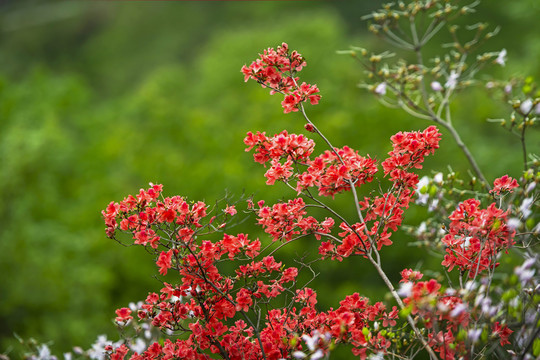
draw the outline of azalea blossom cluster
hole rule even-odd
[[[468,199],[460,204],[456,210],[449,216],[450,222],[448,233],[442,238],[442,242],[447,246],[444,260],[441,265],[448,267],[450,272],[454,267],[458,267],[462,273],[467,272],[470,278],[474,278],[481,272],[485,270],[491,270],[497,265],[496,260],[497,256],[502,249],[507,249],[514,244],[515,231],[511,230],[507,224],[507,212],[500,209],[493,203],[489,205],[487,209],[481,209],[479,199]]]
[[[500,309],[492,307],[487,298],[482,295],[486,288],[474,289],[474,283],[470,282],[464,290],[458,291],[450,288],[444,289],[440,283],[434,279],[420,281],[424,275],[420,272],[407,269],[401,272],[402,278],[400,282],[402,286],[399,292],[407,307],[403,310],[421,318],[430,344],[435,351],[439,353],[441,359],[453,360],[462,357],[466,358],[470,355],[468,346],[478,343],[481,333],[491,331],[502,347],[509,343],[508,338],[513,332],[506,324],[502,324],[498,321],[494,321],[489,325],[478,325],[483,316],[494,317]],[[467,302],[468,297],[475,300],[471,303]]]
[[[188,339],[166,340],[164,344],[155,342],[142,352],[134,352],[126,345],[108,348],[110,359],[123,359],[130,353],[130,359],[178,358],[195,359],[208,359],[207,350],[229,359],[280,359],[306,351],[300,339],[319,334],[329,334],[334,341],[352,344],[354,354],[366,356],[368,349],[384,351],[391,343],[383,329],[395,325],[398,314],[395,306],[389,312],[381,302],[369,306],[369,300],[356,294],[346,297],[336,310],[318,311],[315,306],[317,302],[315,291],[307,287],[295,290],[289,285],[297,280],[298,268],[285,267],[272,256],[265,256],[256,261],[261,245],[259,240],[251,241],[244,234],[232,235],[224,234],[221,241],[199,240],[200,229],[206,229],[206,206],[200,202],[190,205],[178,197],[159,199],[162,185],[154,185],[148,189],[140,191],[138,196],[129,196],[119,203],[111,203],[103,212],[109,236],[115,237],[118,230],[130,233],[135,243],[154,250],[158,258],[156,263],[162,275],[172,268],[180,275],[180,283],[174,284],[165,283],[159,293],[150,293],[135,314],[129,307],[117,309],[115,320],[119,326],[124,326],[137,318],[171,334],[189,333]],[[266,314],[265,327],[257,327],[250,320],[251,313],[260,311],[260,307],[284,293],[293,294],[293,307],[273,309]],[[238,265],[233,275],[225,275],[219,269],[216,263],[229,259]],[[152,232],[154,241],[142,243],[138,234],[142,231]],[[327,352],[329,344],[322,340],[316,351]],[[302,217],[302,210],[296,208],[287,212],[294,213],[297,219]],[[322,224],[319,231],[323,233],[329,224]],[[284,206],[303,206],[299,201]],[[271,211],[263,206],[261,212]],[[232,318],[235,325],[227,325]],[[379,330],[372,335],[372,328]]]
[[[422,167],[425,156],[433,153],[437,147],[441,136],[436,127],[432,126],[421,132],[401,132],[391,137],[393,149],[382,165],[385,174],[395,185],[392,191],[372,198],[365,197],[359,204],[366,213],[364,221],[353,224],[342,222],[339,227],[342,231],[338,234],[341,240],[336,242],[334,237],[322,243],[318,251],[322,256],[340,260],[353,254],[361,255],[366,253],[374,243],[379,251],[382,246],[392,244],[389,230],[396,231],[402,221],[403,209],[408,207],[415,187],[418,181],[418,176],[410,171]],[[308,193],[310,188],[315,187],[319,196],[333,196],[372,181],[378,170],[376,161],[368,156],[362,156],[348,146],[327,151],[311,160],[310,156],[314,149],[314,142],[302,135],[290,134],[284,131],[270,138],[263,133],[249,133],[243,141],[247,145],[246,152],[255,149],[254,160],[262,164],[272,164],[266,174],[267,184],[273,184],[277,181],[282,181],[288,184],[296,180],[294,187],[299,194]],[[283,238],[289,240],[296,234],[309,232],[316,233],[318,238],[323,234],[328,234],[334,223],[333,218],[328,218],[321,224],[311,217],[305,218],[304,201],[299,198],[286,204],[275,205],[273,209],[262,207],[259,211],[259,222],[274,239]],[[298,171],[302,166],[306,171]]]
[[[289,134],[284,131],[272,137],[268,137],[263,133],[254,134],[249,132],[243,142],[247,145],[246,152],[255,149],[254,160],[265,165],[270,162],[270,169],[266,172],[267,184],[272,186],[277,180],[288,182],[296,178],[296,189],[299,193],[311,187],[316,187],[320,196],[331,196],[351,189],[351,184],[358,187],[373,180],[373,176],[377,171],[376,162],[368,156],[364,157],[359,155],[358,152],[346,146],[340,149],[336,148],[332,151],[328,150],[311,161],[310,156],[314,149],[314,142],[303,135]],[[307,167],[306,171],[296,174],[293,168],[298,165]]]
[[[186,358],[203,359],[207,350],[227,358],[280,359],[302,351],[300,336],[329,333],[335,342],[351,344],[355,354],[365,358],[369,352],[385,352],[392,342],[387,335],[396,322],[398,312],[395,306],[389,313],[381,302],[369,306],[369,300],[356,294],[347,297],[337,310],[319,311],[315,308],[317,294],[310,288],[293,290],[298,272],[297,267],[285,267],[272,256],[262,256],[260,240],[249,240],[246,234],[223,234],[220,240],[214,241],[204,238],[223,227],[224,221],[212,215],[204,202],[187,202],[182,196],[162,197],[162,185],[152,185],[148,190],[141,189],[136,196],[129,195],[119,203],[111,202],[103,212],[108,236],[115,238],[117,231],[130,233],[134,244],[145,246],[155,253],[159,274],[165,275],[172,269],[180,275],[180,283],[174,284],[165,283],[159,293],[150,293],[136,315],[128,308],[117,309],[116,323],[124,325],[136,318],[150,321],[153,326],[173,334],[188,333],[188,338],[149,346],[143,353],[132,354],[130,359],[145,359],[167,354]],[[387,228],[398,229],[403,211],[397,211],[408,204],[411,192],[408,186],[415,182],[410,179],[398,182],[394,189],[405,196],[390,194],[372,200],[365,198],[363,207],[369,207],[367,222],[379,218],[367,232],[365,223],[350,225],[344,222],[340,225],[340,240],[331,234],[335,221],[331,216],[320,222],[307,214],[307,205],[301,197],[267,207],[262,200],[256,206],[250,201],[247,206],[257,212],[259,225],[275,240],[291,241],[293,236],[313,234],[317,239],[328,237],[329,241],[322,244],[319,250],[320,255],[341,259],[354,253],[366,255],[371,243],[370,236],[376,237],[377,248],[391,244]],[[341,187],[329,181],[328,172],[337,173],[332,179],[340,184],[359,185],[370,179],[377,170],[374,160],[367,161],[370,171],[366,174],[366,159],[351,150],[335,149],[310,161],[314,143],[305,137],[284,132],[269,139],[263,134],[248,134],[246,145],[256,148],[255,160],[261,162],[293,161],[306,166],[308,171],[293,176],[299,178],[308,173],[314,174],[313,187],[337,189]],[[434,127],[425,131],[401,134],[392,151],[386,167],[393,182],[407,169],[420,166],[423,156],[437,147],[439,134]],[[254,313],[260,314],[262,305],[283,294],[293,294],[293,303],[287,309],[267,311],[265,327],[254,326],[249,317]],[[234,261],[237,267],[234,274],[222,274],[217,263],[225,260]],[[126,346],[111,349],[111,359],[123,358],[130,352]],[[228,216],[234,216],[237,212],[228,205],[224,212]],[[418,144],[403,146],[409,138],[415,138]],[[407,164],[399,160],[407,156],[415,160]],[[340,191],[352,189],[343,185]],[[235,326],[226,325],[232,319]],[[323,191],[319,190],[319,195],[328,195]],[[329,349],[318,348],[322,353]]]
[[[259,208],[257,213],[258,217],[258,224],[271,236],[274,241],[278,240],[291,241],[295,235],[299,235],[314,234],[319,241],[322,235],[330,233],[334,225],[334,219],[328,216],[324,221],[320,222],[311,216],[307,216],[306,205],[302,198],[297,198],[284,203],[285,202],[274,204],[272,207],[268,206],[264,206],[264,201],[258,201]]]
[[[246,151],[254,151],[254,161],[269,167],[265,174],[267,186],[282,182],[297,196],[274,204],[248,199],[245,211],[255,213],[257,223],[271,239],[270,244],[242,233],[227,233],[227,222],[238,215],[236,207],[228,204],[221,210],[201,202],[188,201],[182,196],[163,197],[161,185],[155,185],[119,202],[111,202],[103,212],[107,236],[116,239],[119,232],[128,233],[134,244],[144,246],[152,253],[160,275],[177,276],[177,282],[165,281],[159,291],[151,292],[136,310],[127,307],[116,310],[116,322],[121,328],[139,320],[167,334],[165,339],[135,350],[126,344],[106,347],[109,359],[209,359],[219,357],[226,359],[323,359],[337,346],[346,346],[360,359],[383,356],[402,358],[424,351],[433,359],[471,359],[495,346],[502,352],[514,334],[526,344],[538,333],[530,328],[517,332],[512,329],[504,310],[520,310],[513,293],[503,293],[491,282],[498,257],[514,245],[515,230],[509,223],[509,210],[502,207],[502,198],[520,189],[516,180],[506,175],[496,180],[490,195],[500,201],[484,207],[479,199],[470,198],[460,202],[443,219],[445,233],[436,232],[436,240],[446,254],[441,264],[449,270],[460,268],[460,285],[445,284],[435,276],[427,280],[419,270],[406,269],[401,272],[401,286],[397,292],[383,270],[379,250],[392,244],[391,237],[402,225],[405,212],[416,197],[428,197],[433,191],[421,192],[417,170],[422,168],[425,158],[439,148],[441,133],[434,125],[422,131],[400,132],[391,137],[392,149],[380,163],[381,173],[376,160],[349,147],[334,147],[323,137],[330,148],[315,156],[315,142],[304,135],[284,131],[271,137],[262,132],[248,133],[244,140]],[[347,257],[358,256],[371,262],[398,306],[371,301],[357,292],[344,297],[336,308],[319,309],[316,290],[299,283],[300,271],[312,265],[299,260],[300,266],[289,266],[275,257],[276,251],[302,236],[319,240],[316,260],[333,259],[340,261]],[[251,66],[242,68],[246,80],[253,79],[276,92],[293,95],[299,88],[293,74],[306,65],[303,58],[284,44],[276,50],[268,49]],[[517,319],[526,325],[535,322],[531,315],[538,304],[534,265],[536,258],[531,258],[514,271],[520,282],[516,288],[530,291],[522,311],[528,319]],[[347,192],[352,194],[358,219],[346,219],[318,197],[329,198]],[[362,186],[373,181],[379,173],[379,191],[358,198]],[[327,211],[329,216],[319,220],[309,212],[313,207]],[[320,133],[302,110],[308,131]],[[470,280],[464,285],[461,278],[465,272]],[[442,176],[438,176],[437,185],[445,184]],[[288,111],[299,110],[297,101]]]
[[[288,44],[284,43],[275,50],[271,47],[264,51],[257,60],[253,61],[249,66],[244,65],[241,70],[244,75],[244,80],[247,82],[250,78],[256,81],[266,88],[270,88],[270,93],[273,94],[277,92],[285,95],[284,99],[281,103],[285,113],[294,112],[299,111],[299,104],[308,101],[313,105],[317,105],[321,97],[317,86],[305,83],[299,84],[299,78],[294,75],[306,65],[304,58],[296,51],[289,52]]]

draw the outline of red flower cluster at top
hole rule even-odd
[[[247,82],[250,78],[256,81],[264,87],[271,89],[271,94],[278,92],[286,95],[282,103],[285,113],[294,112],[298,111],[298,105],[303,102],[309,100],[312,105],[318,104],[321,96],[316,94],[320,92],[316,85],[311,85],[304,82],[299,85],[299,78],[294,76],[306,65],[303,57],[296,51],[289,52],[288,44],[284,43],[276,49],[270,48],[264,50],[263,54],[260,54],[260,58],[252,62],[250,66],[244,65],[241,70],[244,75],[244,80]]]
[[[441,241],[447,246],[445,258],[442,263],[450,272],[456,265],[462,272],[469,271],[469,277],[473,278],[482,271],[493,268],[498,265],[496,261],[496,255],[503,249],[512,246],[515,231],[510,229],[507,224],[507,212],[500,209],[493,203],[486,209],[481,209],[479,200],[469,199],[459,204],[458,208],[448,217],[451,221],[448,232]]]
[[[270,169],[266,172],[267,184],[272,185],[277,180],[288,182],[292,178],[297,180],[296,189],[300,192],[311,187],[317,187],[320,196],[331,196],[351,189],[351,183],[358,187],[373,180],[373,176],[377,171],[376,161],[368,157],[361,157],[358,152],[346,146],[341,149],[337,148],[332,151],[326,151],[321,155],[312,160],[310,159],[314,146],[314,142],[303,135],[289,134],[285,131],[270,138],[263,133],[254,134],[249,132],[244,140],[247,152],[255,147],[254,160],[262,164],[271,163]],[[307,166],[306,172],[300,173],[294,170],[293,165]]]
[[[332,239],[321,244],[319,252],[322,256],[340,260],[351,255],[365,255],[374,243],[379,251],[382,246],[393,244],[389,236],[401,225],[404,211],[409,205],[415,187],[418,181],[418,176],[408,170],[421,167],[425,156],[432,153],[437,149],[441,134],[436,127],[432,126],[421,132],[398,133],[392,137],[393,149],[383,164],[384,172],[396,185],[392,192],[366,199],[360,202],[361,209],[366,211],[363,223],[349,224],[341,223],[339,236],[343,239],[339,245]],[[295,188],[299,194],[308,191],[312,187],[317,188],[319,196],[332,196],[345,191],[350,191],[352,186],[358,187],[373,180],[374,174],[378,171],[376,161],[368,156],[362,156],[356,151],[346,146],[327,151],[312,160],[310,156],[313,152],[314,142],[302,135],[290,134],[285,131],[272,137],[268,137],[263,133],[248,133],[244,141],[247,146],[246,151],[254,149],[254,160],[262,164],[270,163],[270,169],[266,172],[267,184],[271,185],[278,181],[290,182],[296,180]],[[297,198],[293,203],[301,202],[301,206],[292,206],[291,200],[288,204],[275,205],[273,209],[267,207],[259,211],[259,222],[273,238],[290,240],[294,235],[310,233],[321,235],[327,234],[334,224],[332,218],[320,223],[311,217],[305,218],[304,202]],[[299,167],[304,167],[306,171],[301,171]]]
[[[130,234],[135,244],[142,245],[153,255],[161,276],[175,272],[180,276],[177,284],[164,283],[161,291],[150,293],[136,314],[138,319],[150,321],[153,327],[179,335],[176,339],[153,343],[141,353],[131,353],[130,360],[169,359],[211,360],[217,355],[228,360],[272,360],[307,357],[322,358],[336,344],[349,344],[354,355],[364,359],[371,354],[386,354],[398,339],[414,339],[409,328],[399,324],[398,308],[387,309],[380,301],[370,306],[369,300],[356,293],[345,297],[335,310],[320,311],[316,309],[317,295],[315,291],[297,283],[298,268],[285,266],[270,254],[264,257],[260,240],[250,240],[246,234],[224,234],[225,220],[238,214],[235,206],[227,206],[215,215],[204,202],[189,202],[179,196],[161,197],[162,186],[151,184],[150,188],[129,196],[119,203],[111,202],[103,212],[107,235],[112,238],[120,231]],[[348,147],[329,149],[312,159],[315,143],[303,135],[289,134],[286,130],[270,138],[261,132],[248,133],[244,141],[248,151],[254,149],[254,161],[270,166],[265,174],[267,185],[281,180],[302,195],[313,200],[315,204],[307,204],[301,197],[267,206],[260,200],[256,206],[248,199],[248,209],[256,213],[258,223],[273,240],[288,241],[311,234],[318,240],[325,239],[318,248],[320,257],[340,260],[353,255],[368,257],[374,263],[372,253],[391,243],[390,236],[402,223],[404,211],[412,200],[418,177],[412,170],[421,168],[425,157],[438,149],[441,135],[434,125],[422,131],[398,133],[391,138],[393,148],[381,165],[392,186],[389,191],[378,196],[366,197],[357,203],[358,222],[350,223],[312,195],[312,188],[321,196],[331,196],[352,190],[357,200],[356,188],[372,181],[378,170],[375,160]],[[467,356],[466,337],[483,315],[482,305],[464,302],[463,293],[443,288],[436,279],[421,281],[423,274],[406,268],[401,272],[403,317],[415,322],[424,326],[419,340],[448,360]],[[479,200],[468,199],[451,214],[449,232],[442,240],[447,247],[443,265],[469,272],[470,277],[495,266],[495,257],[504,248],[513,244],[514,233],[506,224],[507,213],[493,205],[481,210]],[[285,95],[282,105],[285,113],[298,111],[307,100],[316,105],[320,98],[318,87],[300,82],[294,75],[306,65],[302,56],[284,44],[276,49],[268,48],[252,65],[242,67],[245,81],[252,79],[271,90]],[[518,186],[515,180],[506,176],[495,181],[494,194],[499,195]],[[122,360],[131,352],[125,344],[116,348],[106,347],[109,359]],[[491,328],[505,346],[512,330],[496,321]],[[333,215],[320,221],[308,215],[308,206],[324,208]],[[118,325],[123,326],[134,319],[129,308],[121,308],[116,311]],[[320,133],[309,120],[305,130]],[[341,219],[339,230],[333,231],[335,218]],[[271,308],[276,303],[286,303],[282,308]],[[226,266],[217,264],[228,261]]]

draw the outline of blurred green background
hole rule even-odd
[[[211,203],[223,197],[226,190],[237,198],[244,192],[269,201],[292,195],[283,186],[265,187],[264,169],[253,162],[251,154],[244,152],[243,139],[247,131],[304,132],[299,113],[283,115],[279,99],[252,83],[245,84],[239,68],[255,59],[262,50],[285,42],[305,56],[308,62],[301,79],[318,85],[323,96],[320,105],[308,109],[310,116],[337,146],[347,145],[381,159],[390,150],[388,138],[397,131],[424,128],[428,125],[400,112],[382,107],[369,93],[356,87],[363,77],[362,68],[350,58],[335,53],[352,45],[381,50],[383,44],[367,32],[361,17],[378,7],[381,1],[352,0],[330,1],[149,2],[68,1],[52,2],[12,0],[0,3],[0,353],[12,353],[16,342],[13,333],[51,343],[58,354],[77,345],[87,348],[101,333],[118,338],[112,321],[114,310],[161,288],[153,276],[155,264],[142,248],[124,247],[106,238],[100,212],[111,200],[117,201],[151,182],[164,184],[165,195],[181,194],[195,200],[203,199]],[[520,0],[511,2],[485,1],[471,22],[484,21],[502,26],[500,35],[486,44],[485,51],[508,50],[509,64],[492,75],[530,74],[538,78],[540,53],[540,4],[535,0]],[[520,163],[507,155],[509,149],[519,149],[519,142],[485,119],[506,116],[504,108],[479,91],[471,90],[455,106],[455,122],[490,180],[506,172],[519,176]],[[357,291],[370,297],[384,294],[374,272],[357,258],[341,263],[324,262],[316,266],[321,273],[317,286],[321,308],[336,306],[343,295]],[[465,172],[464,158],[447,136],[437,154],[428,160],[423,174],[446,169],[447,164]],[[388,272],[394,276],[405,266],[414,266],[424,256],[399,245],[385,250]],[[236,231],[261,235],[252,218]],[[312,238],[299,245],[295,251],[317,253]],[[411,208],[408,223],[419,222],[423,211]],[[336,198],[344,213],[351,214],[346,196]],[[394,243],[406,243],[406,236],[397,234]],[[439,43],[430,50],[440,51]]]

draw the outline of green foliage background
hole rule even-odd
[[[78,345],[87,348],[101,332],[117,338],[112,321],[115,309],[145,296],[160,287],[153,277],[154,263],[141,248],[123,247],[105,237],[100,212],[111,200],[119,200],[151,182],[164,184],[166,195],[178,194],[214,203],[228,192],[239,198],[244,192],[271,201],[290,194],[282,187],[265,187],[262,170],[244,150],[242,140],[246,132],[260,130],[272,134],[280,131],[303,132],[303,122],[298,114],[283,115],[279,98],[252,84],[244,84],[239,68],[255,59],[261,50],[286,42],[305,56],[309,64],[301,74],[304,81],[318,84],[324,98],[318,106],[309,108],[310,116],[337,146],[347,145],[381,159],[389,149],[389,136],[398,131],[424,128],[428,125],[399,112],[381,107],[369,93],[356,87],[364,75],[357,62],[335,52],[352,45],[381,50],[381,42],[366,32],[360,17],[377,8],[379,1],[343,0],[339,1],[217,2],[76,2],[0,1],[0,282],[0,353],[15,353],[14,334],[52,342],[59,353]],[[508,49],[509,59],[505,74],[530,74],[539,77],[540,41],[540,6],[536,0],[505,2],[487,1],[480,6],[477,20],[501,25],[501,34],[486,45],[486,50]],[[473,89],[455,105],[457,125],[490,179],[507,172],[519,177],[519,157],[507,156],[511,149],[519,149],[519,143],[496,126],[486,124],[485,119],[506,116],[502,107]],[[385,294],[373,271],[357,258],[339,264],[327,262],[318,265],[320,307],[335,306],[345,294],[357,291],[370,297]],[[389,259],[386,271],[394,276],[403,268],[424,260],[422,254],[408,250],[404,234],[394,237],[395,247],[384,250]],[[445,169],[447,164],[466,173],[464,158],[448,137],[435,157],[429,159],[423,173]],[[291,253],[317,249],[312,238],[293,248]],[[238,232],[260,233],[251,218]],[[408,223],[420,222],[421,210],[410,209]],[[348,198],[337,197],[344,214],[350,214]],[[438,43],[431,51],[441,50]],[[493,75],[502,75],[500,68]]]

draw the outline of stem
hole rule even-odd
[[[476,174],[484,184],[488,190],[491,190],[491,187],[489,183],[486,179],[474,158],[474,157],[467,147],[461,139],[458,133],[452,125],[445,122],[441,122],[435,121],[443,126],[450,132],[459,148],[462,150],[473,169]]]
[[[402,310],[405,306],[399,295],[397,293],[390,280],[389,280],[381,266],[369,255],[368,258],[377,271],[384,282],[390,291],[391,294],[394,298]],[[418,329],[412,317],[409,314],[406,319],[413,330],[416,336],[421,343],[429,354],[431,360],[437,360],[438,358],[432,348],[431,348]]]
[[[380,259],[378,251],[375,252],[378,260],[377,261],[373,259],[372,252],[365,251],[366,256],[375,268],[401,309],[405,309],[405,306],[395,289],[382,268],[380,264]],[[429,354],[431,360],[438,360],[437,356],[422,335],[416,326],[412,317],[408,314],[407,320],[418,339]],[[312,125],[315,130],[327,144],[340,160],[343,164],[343,161],[331,143],[309,119],[301,102],[299,107],[303,116],[308,123]],[[353,182],[349,180],[354,199],[356,209],[361,223],[365,224],[365,222],[360,207],[356,190]],[[364,226],[364,230],[373,248],[377,244],[373,244],[373,240],[369,234],[367,226]],[[325,204],[319,203],[323,206],[326,207]],[[360,236],[356,235],[361,239]]]
[[[532,346],[535,339],[539,339],[538,338],[540,334],[540,328],[539,326],[533,334],[532,333],[528,340],[527,344],[524,348],[522,353],[520,357],[520,360],[526,359],[525,358],[525,356],[529,350]]]
[[[522,147],[523,157],[524,167],[524,171],[527,171],[527,154],[525,138],[526,122],[526,118],[525,118],[522,125],[523,125],[523,127],[520,136],[521,143]]]
[[[337,151],[330,142],[315,125],[308,117],[306,113],[302,103],[301,102],[299,107],[302,114],[307,122],[312,125],[317,134],[324,140],[340,161],[344,166],[345,164],[343,160]],[[357,214],[361,223],[365,223],[361,209],[359,204],[358,197],[356,189],[352,180],[348,180],[349,185],[353,194]],[[366,226],[364,227],[364,231],[371,244],[373,241]],[[367,253],[367,248],[361,238],[352,227],[350,227],[362,243],[363,246]]]
[[[439,111],[439,114],[436,114],[429,102],[424,76],[422,74],[420,81],[420,89],[424,105],[429,115],[434,122],[443,126],[448,130],[461,150],[465,155],[471,166],[476,174],[489,190],[491,187],[482,172],[472,154],[461,139],[458,133],[452,125],[450,116],[449,103],[449,99],[454,89],[448,89],[444,99],[441,103]],[[421,49],[424,43],[419,42],[414,23],[414,18],[410,19],[411,32],[413,36],[413,42],[415,46],[415,51],[419,67],[423,70],[424,66]],[[462,71],[466,57],[466,53],[461,57],[457,72],[457,77],[461,76]],[[447,117],[446,121],[439,116],[443,108],[447,110]]]

